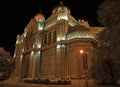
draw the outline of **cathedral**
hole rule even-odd
[[[62,4],[59,5],[53,8],[52,13],[46,20],[44,14],[40,13],[38,13],[33,17],[35,18],[31,18],[29,22],[25,28],[23,33],[20,36],[18,33],[16,40],[14,55],[14,59],[16,60],[16,69],[14,70],[13,77],[16,77],[23,80],[28,79],[47,79],[51,80],[70,79],[83,79],[86,77],[86,73],[88,78],[90,77],[90,68],[95,58],[93,52],[94,47],[93,49],[92,43],[97,40],[97,35],[105,28],[103,27],[93,27],[89,25],[88,21],[82,20],[76,20],[71,14],[71,13],[70,9],[66,6]]]

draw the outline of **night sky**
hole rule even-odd
[[[59,5],[60,0],[5,0],[1,2],[0,3],[0,45],[2,48],[3,46],[5,50],[10,52],[13,57],[13,55],[15,47],[16,38],[17,34],[22,34],[24,31],[24,29],[27,25],[31,18],[34,18],[35,14],[39,12],[41,10],[43,14],[44,14],[46,18],[51,15],[52,11],[55,6]],[[98,6],[105,0],[62,0],[63,4],[67,6],[71,11],[71,14],[76,20],[81,19],[86,19],[92,27],[93,26],[100,26],[100,25],[97,20],[97,14]]]

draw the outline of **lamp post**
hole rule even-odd
[[[86,52],[85,52],[82,50],[80,50],[80,54],[82,55],[83,59],[83,69],[85,69],[85,87],[88,87],[88,61]]]

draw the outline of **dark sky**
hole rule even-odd
[[[59,5],[60,0],[5,0],[1,2],[0,3],[0,36],[0,46],[5,47],[3,48],[7,51],[10,51],[11,55],[13,55],[15,46],[16,38],[17,34],[22,34],[24,31],[24,29],[27,25],[30,19],[34,17],[37,12],[38,14],[39,10],[42,10],[42,12],[45,16],[46,18],[51,15],[52,10],[55,6]],[[62,0],[63,4],[67,6],[71,11],[71,15],[77,19],[82,18],[88,20],[91,26],[99,26],[99,24],[97,20],[97,14],[98,6],[105,0]]]

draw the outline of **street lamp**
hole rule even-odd
[[[86,52],[85,52],[82,50],[80,50],[80,54],[82,55],[83,59],[83,69],[85,69],[85,87],[88,87],[88,61]]]
[[[80,50],[80,53],[83,54],[83,50]]]

